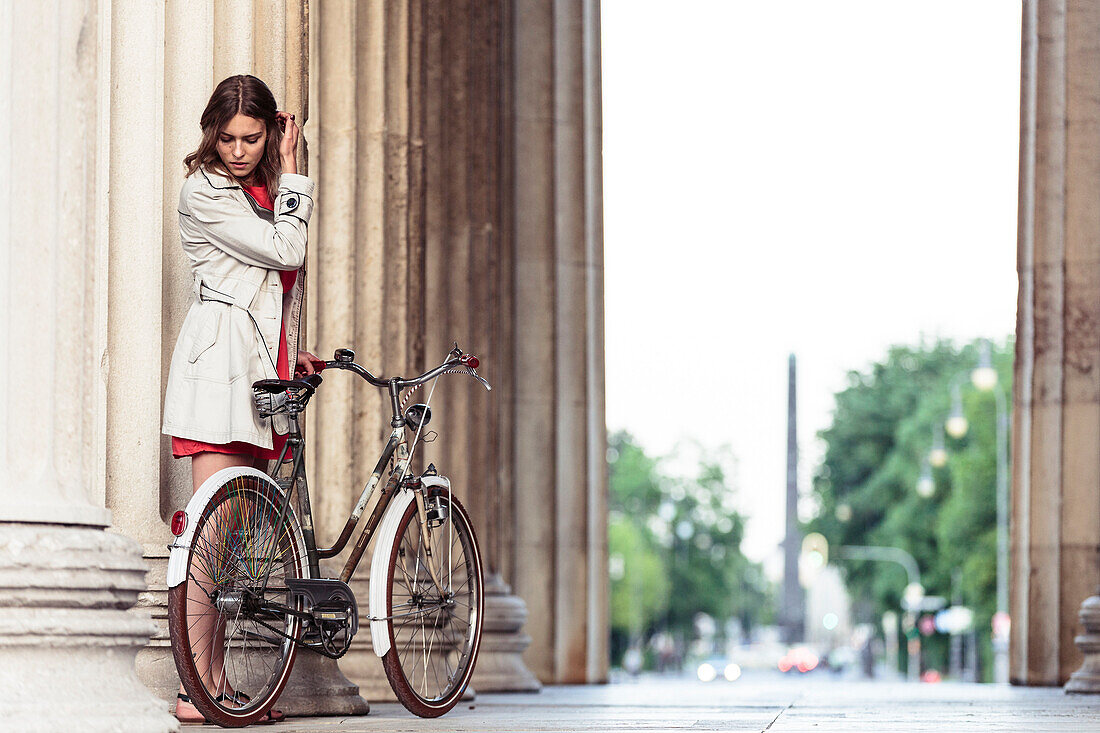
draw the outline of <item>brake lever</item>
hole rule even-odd
[[[485,379],[478,375],[475,369],[470,368],[468,373],[481,383],[485,387],[487,391],[491,392],[492,388],[490,384]]]
[[[459,368],[447,369],[444,373],[452,373],[465,374],[471,376],[481,383],[488,391],[492,391],[492,387],[486,380],[476,373],[476,370],[470,367],[463,367]]]

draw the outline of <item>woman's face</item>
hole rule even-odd
[[[226,125],[218,135],[217,144],[217,151],[226,168],[237,178],[248,181],[263,155],[266,143],[266,127],[261,120],[238,113]]]

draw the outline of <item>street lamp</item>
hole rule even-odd
[[[880,561],[900,564],[906,571],[908,582],[903,593],[902,605],[904,610],[903,623],[908,639],[907,678],[912,681],[919,680],[921,661],[921,647],[919,635],[914,633],[916,613],[921,609],[925,596],[919,569],[915,559],[911,554],[899,548],[884,546],[864,546],[847,545],[837,548],[836,556],[843,559]]]
[[[937,422],[934,429],[933,444],[928,456],[928,461],[934,468],[941,468],[945,466],[948,459],[948,455],[944,443],[943,426]]]
[[[998,380],[998,376],[996,371],[992,365],[990,346],[988,340],[983,340],[980,347],[979,358],[979,365],[971,373],[971,380],[973,384],[978,390],[987,392],[993,389],[997,384]]]
[[[923,498],[929,498],[935,493],[935,485],[928,459],[922,463],[922,470],[916,485],[916,490],[919,496]]]
[[[960,388],[957,380],[952,386],[952,411],[945,424],[947,433],[956,439],[960,439],[967,433],[969,425],[967,420],[963,413]]]

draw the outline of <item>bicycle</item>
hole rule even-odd
[[[286,416],[289,422],[288,440],[272,476],[254,468],[236,467],[220,470],[204,482],[185,508],[173,515],[168,574],[168,622],[174,659],[190,700],[206,719],[226,728],[258,722],[273,706],[287,683],[299,647],[336,659],[346,653],[359,627],[358,603],[348,584],[370,540],[377,536],[370,569],[368,615],[372,645],[399,700],[410,712],[422,717],[438,717],[453,708],[468,685],[478,655],[483,617],[483,588],[480,550],[468,515],[451,490],[450,482],[431,465],[419,476],[408,472],[417,445],[431,439],[422,431],[431,419],[430,401],[439,375],[464,372],[492,389],[476,371],[479,361],[455,346],[442,364],[413,379],[376,377],[355,362],[351,349],[336,349],[333,361],[317,362],[317,368],[352,371],[372,385],[387,390],[392,411],[391,434],[362,493],[332,547],[317,548],[305,475],[304,446],[298,419],[322,381],[320,373],[288,380],[261,380],[253,384],[255,403],[261,416]],[[319,562],[342,552],[363,515],[368,518],[338,578],[321,578]],[[404,407],[414,390],[432,381],[427,401]],[[407,432],[415,430],[410,448]]]

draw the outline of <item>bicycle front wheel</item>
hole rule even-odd
[[[305,577],[308,571],[301,532],[291,511],[279,518],[283,493],[258,475],[246,474],[231,477],[215,491],[196,521],[184,582],[169,590],[169,628],[177,670],[193,704],[206,718],[224,727],[240,727],[257,721],[270,709],[287,683],[297,650],[294,640],[301,635],[300,599],[290,608],[286,579]]]
[[[390,649],[382,658],[386,674],[397,697],[410,712],[422,717],[437,717],[447,712],[459,701],[472,675],[479,648],[483,616],[483,588],[480,552],[468,515],[457,499],[447,492],[428,500],[437,506],[430,515],[428,538],[421,529],[416,503],[410,505],[402,518],[389,556],[386,610]]]

